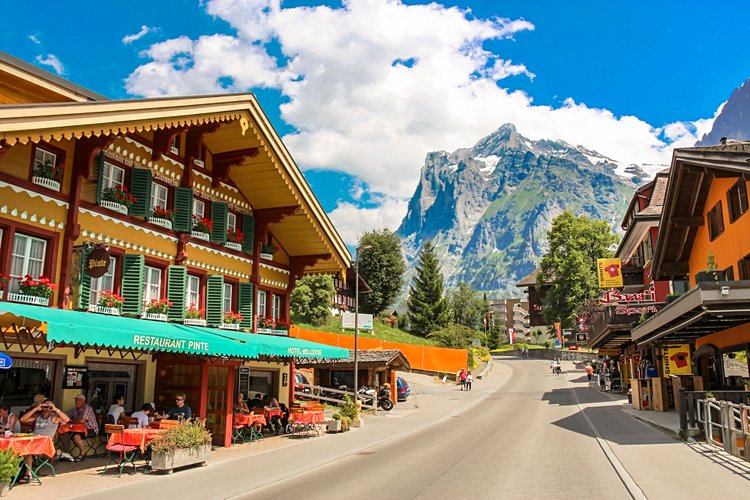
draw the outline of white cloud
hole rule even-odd
[[[41,44],[41,40],[39,38],[36,34],[31,34],[33,35],[29,35],[28,37],[34,44],[39,45]]]
[[[439,4],[407,5],[398,0],[345,0],[340,8],[326,6],[283,8],[279,0],[208,0],[206,12],[229,23],[236,31],[236,35],[206,35],[194,40],[184,36],[156,44],[142,54],[152,60],[135,69],[125,82],[129,93],[147,96],[242,91],[260,87],[279,89],[288,100],[281,107],[282,118],[298,131],[283,138],[302,168],[327,169],[346,172],[362,179],[370,193],[389,193],[380,208],[363,210],[355,217],[356,207],[342,203],[332,214],[343,233],[356,221],[361,224],[380,222],[391,228],[400,221],[406,208],[405,200],[414,192],[426,152],[470,146],[505,122],[515,123],[520,133],[532,139],[549,138],[586,146],[623,163],[661,164],[670,161],[672,141],[686,144],[697,139],[699,131],[710,125],[712,119],[657,128],[634,116],[616,116],[608,110],[592,108],[569,97],[559,108],[534,105],[529,95],[501,88],[502,80],[510,77],[533,78],[533,69],[484,48],[484,42],[512,38],[535,27],[525,19],[481,19],[457,7],[445,7]],[[285,59],[275,59],[268,48],[278,46]],[[394,206],[404,211],[395,215]]]
[[[63,63],[53,54],[49,54],[45,57],[40,56],[42,55],[38,55],[35,59],[38,63],[43,65],[50,66],[58,75],[62,75],[65,70]]]
[[[140,39],[149,33],[156,31],[156,27],[150,27],[146,25],[142,25],[139,32],[132,34],[127,35],[122,38],[122,43],[127,45],[131,43]]]
[[[340,202],[336,208],[329,215],[330,219],[347,245],[353,246],[357,244],[359,236],[366,231],[377,230],[384,228],[393,230],[397,229],[407,209],[408,202],[404,200],[391,198],[384,198],[376,208],[362,208],[347,202]]]

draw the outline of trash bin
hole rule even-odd
[[[628,390],[627,395],[627,399],[629,404],[632,404],[632,390]]]

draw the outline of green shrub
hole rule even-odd
[[[3,484],[9,485],[13,479],[18,473],[23,457],[16,454],[12,449],[8,449],[4,450],[0,450],[0,483]]]
[[[340,414],[339,413],[335,413],[332,415],[332,419],[335,420],[341,420],[342,418]]]
[[[174,453],[174,450],[198,447],[211,444],[211,433],[205,427],[204,423],[200,421],[188,422],[176,427],[168,429],[166,432],[158,436],[150,445],[153,452]]]
[[[347,417],[343,416],[345,417],[341,417],[341,428],[342,432],[345,432],[350,430],[351,426],[351,419]]]
[[[345,394],[342,403],[339,404],[339,408],[338,413],[343,417],[353,420],[357,418],[357,407],[355,403],[348,394]]]

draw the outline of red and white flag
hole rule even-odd
[[[514,344],[515,336],[515,332],[513,327],[512,327],[508,329],[508,333],[509,339],[510,344]]]

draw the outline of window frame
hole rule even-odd
[[[151,205],[150,209],[153,214],[154,209],[158,206],[165,210],[169,208],[170,203],[170,191],[169,186],[162,184],[158,182],[152,182],[151,197],[150,203]],[[161,201],[155,197],[157,197],[157,192],[163,190],[164,194],[164,205],[157,205],[155,202]]]
[[[164,269],[162,268],[146,262],[144,266],[143,288],[143,303],[148,304],[153,299],[161,300],[164,296],[165,289],[164,285],[165,281],[164,276]],[[149,271],[155,271],[159,278],[159,283],[158,296],[155,297],[151,296],[150,289],[153,285],[150,281]]]
[[[66,151],[45,141],[40,141],[34,145],[30,155],[29,162],[28,180],[31,181],[34,176],[34,170],[36,166],[36,152],[38,148],[50,154],[54,154],[56,158],[56,166],[64,165],[66,157]],[[63,172],[63,178],[61,182],[61,193],[64,179],[64,170]],[[33,185],[37,186],[39,185],[35,184]]]
[[[744,178],[740,177],[730,189],[726,193],[728,210],[728,215],[730,224],[742,217],[748,210],[750,208],[748,200],[747,186]]]
[[[34,280],[46,275],[46,270],[49,269],[49,250],[50,240],[34,235],[29,235],[22,231],[13,233],[13,239],[8,246],[8,274],[10,277],[7,287],[8,293],[18,293],[20,289],[19,284],[28,273]],[[44,243],[39,276],[35,276],[29,272],[29,261],[31,258],[30,254],[33,240]],[[23,261],[21,274],[12,274],[14,258],[18,256],[15,252],[15,246],[16,240],[19,236],[30,239],[25,245],[23,255],[19,255]]]
[[[234,288],[234,283],[225,281],[223,284],[223,299],[222,312],[225,314],[229,312],[236,312],[233,306],[235,297]]]
[[[234,233],[235,232],[237,231],[237,223],[238,219],[237,214],[232,212],[228,210],[227,213],[227,231],[228,233],[231,229]],[[229,222],[233,220],[233,222]]]
[[[193,201],[192,214],[197,216],[202,219],[206,217],[205,213],[206,213],[207,204],[206,201],[202,200],[203,199],[194,198]],[[196,212],[196,205],[199,204],[202,206],[202,210],[200,214]]]
[[[257,306],[256,311],[256,316],[264,318],[267,316],[266,310],[267,312],[267,297],[268,293],[266,290],[262,290],[258,289],[256,295],[256,302]],[[263,304],[263,308],[261,311],[261,302]],[[264,298],[261,301],[261,295]]]
[[[713,241],[723,233],[725,229],[723,215],[722,201],[720,199],[706,214],[708,230],[709,241]]]
[[[190,306],[195,305],[197,309],[203,309],[203,281],[202,276],[188,272],[185,291],[186,295],[186,309],[192,307]],[[197,302],[192,302],[190,298],[191,292],[191,279],[197,280],[197,287],[196,291],[197,295]]]
[[[109,158],[105,158],[102,165],[103,170],[102,177],[102,191],[113,188],[120,187],[125,187],[127,184],[127,169],[124,167],[111,162]],[[118,185],[119,184],[111,184],[108,181],[114,180],[106,175],[108,169],[115,169],[122,172],[122,183]]]
[[[272,294],[272,301],[271,305],[272,313],[272,317],[275,321],[282,318],[282,314],[283,304],[282,295],[278,294]]]
[[[110,253],[110,265],[106,274],[99,278],[91,278],[90,292],[89,297],[89,305],[97,304],[100,296],[103,291],[109,290],[115,293],[121,293],[119,292],[121,277],[119,266],[121,261],[120,256],[112,253]],[[103,278],[110,274],[110,267],[111,269],[112,285],[110,289],[104,288],[97,288]]]

